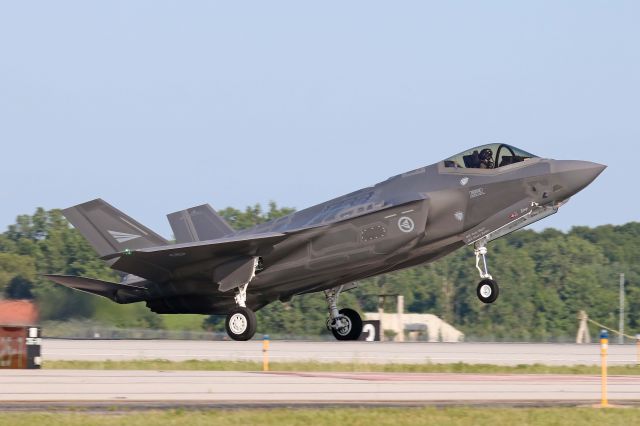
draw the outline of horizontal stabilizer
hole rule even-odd
[[[215,211],[208,203],[198,206],[172,213],[167,216],[173,231],[177,243],[183,243],[212,240],[233,234],[235,232],[228,223],[219,215]]]
[[[118,303],[130,303],[143,300],[147,292],[147,288],[126,284],[121,284],[102,280],[83,277],[64,275],[46,274],[43,276],[56,283],[71,288],[85,292],[105,297]]]

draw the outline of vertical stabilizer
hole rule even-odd
[[[170,244],[167,240],[112,206],[100,198],[62,210],[63,214],[88,241],[97,252],[101,256],[129,249],[133,250]]]
[[[167,216],[175,236],[177,243],[182,243],[212,240],[233,234],[234,230],[230,226],[208,203],[198,206],[172,213]]]

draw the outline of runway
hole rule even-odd
[[[153,402],[162,405],[197,403],[246,405],[257,404],[274,404],[283,405],[332,403],[337,404],[430,404],[453,401],[474,404],[526,403],[531,404],[595,403],[600,397],[600,380],[599,376],[565,375],[436,374],[399,373],[273,373],[249,372],[170,371],[1,370],[0,375],[0,407],[16,403],[45,402],[87,403],[93,401],[128,403]],[[609,398],[611,402],[636,403],[640,402],[640,377],[626,376],[609,377]]]
[[[504,365],[533,364],[538,363],[550,365],[598,365],[600,361],[600,345],[513,343],[439,343],[417,342],[396,343],[392,342],[339,342],[271,341],[269,354],[271,361],[361,362],[372,363],[451,363],[462,362],[472,364],[482,363]],[[134,340],[68,340],[44,339],[42,346],[43,360],[91,360],[95,361],[118,360],[160,359],[178,361],[194,359],[207,360],[249,360],[258,361],[262,359],[262,341],[257,340],[245,342],[224,341]],[[637,360],[636,345],[618,345],[610,344],[608,360],[609,365],[635,364]]]
[[[600,397],[600,377],[584,375],[459,374],[393,373],[350,373],[179,371],[55,370],[0,370],[0,409],[32,409],[45,403],[63,407],[98,407],[102,404],[115,404],[137,408],[202,407],[357,405],[448,405],[452,404],[487,405],[580,405],[597,403]],[[554,365],[600,364],[600,345],[555,344],[338,342],[271,341],[269,355],[271,361],[364,362],[373,363],[454,363],[515,365],[540,363]],[[258,361],[262,359],[262,342],[135,340],[64,340],[44,339],[43,360],[122,360],[163,359],[176,361],[193,359],[210,360],[247,360]],[[625,404],[640,404],[640,376],[609,376],[609,401]],[[610,345],[609,350],[609,365],[636,364],[636,347],[631,345]]]

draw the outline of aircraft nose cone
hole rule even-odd
[[[557,160],[552,167],[552,173],[559,178],[559,182],[570,195],[577,193],[591,183],[607,166],[593,162],[570,160]]]

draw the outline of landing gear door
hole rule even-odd
[[[258,258],[250,256],[242,256],[225,263],[216,268],[213,275],[213,281],[219,284],[219,291],[224,292],[237,288],[250,282],[255,275],[256,267],[258,264]]]
[[[530,199],[524,199],[500,211],[467,232],[463,236],[464,244],[470,244],[497,230],[504,227],[513,222],[526,220],[532,211],[532,203]]]

